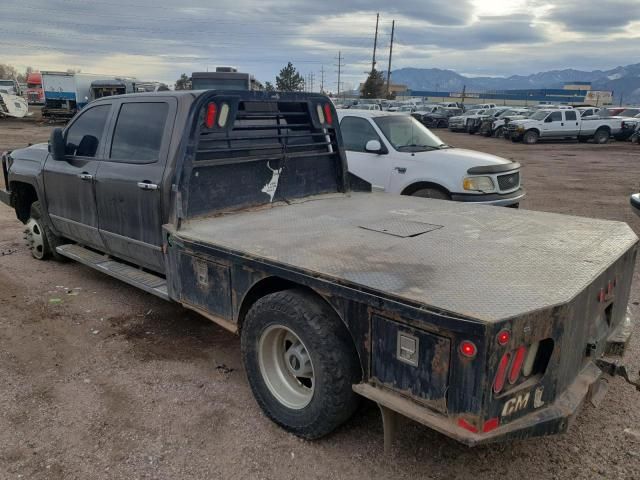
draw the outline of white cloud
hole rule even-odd
[[[339,49],[345,56],[344,76],[357,84],[370,64],[376,11],[381,13],[378,59],[380,67],[386,67],[391,20],[396,19],[396,44],[394,48],[394,69],[406,66],[448,68],[467,73],[495,75],[524,74],[552,68],[605,68],[633,62],[637,57],[633,47],[640,41],[639,29],[631,22],[640,20],[640,3],[619,0],[413,0],[391,3],[386,0],[328,0],[324,2],[293,0],[191,0],[185,5],[163,0],[113,0],[109,2],[87,2],[83,0],[21,0],[4,7],[0,22],[0,45],[4,51],[1,61],[23,68],[29,65],[45,70],[81,69],[86,72],[116,74],[172,82],[183,72],[189,73],[220,65],[234,65],[257,76],[261,80],[272,80],[282,66],[291,60],[303,74],[314,72],[318,79],[320,68],[324,65],[326,85],[335,85],[336,56]]]

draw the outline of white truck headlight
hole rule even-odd
[[[463,182],[463,186],[464,190],[472,191],[487,192],[492,192],[496,189],[493,181],[491,177],[485,176],[478,176],[476,177],[466,177]]]

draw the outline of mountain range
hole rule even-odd
[[[614,103],[618,103],[622,97],[624,103],[640,103],[640,63],[622,66],[607,70],[582,71],[573,69],[554,70],[527,75],[515,75],[508,77],[468,77],[450,70],[436,69],[404,68],[393,71],[391,76],[393,83],[406,85],[412,90],[449,91],[461,91],[464,86],[468,92],[485,92],[495,90],[561,88],[565,82],[578,81],[588,81],[592,83],[592,89],[614,91]]]

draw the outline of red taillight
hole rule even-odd
[[[207,107],[205,118],[205,126],[208,128],[213,128],[215,122],[217,110],[217,107],[215,103],[209,103]]]
[[[332,115],[331,108],[329,104],[325,104],[324,107],[324,113],[325,119],[327,124],[331,125],[332,123]]]
[[[521,369],[525,359],[527,350],[525,346],[520,346],[517,350],[515,354],[514,359],[511,366],[508,379],[510,384],[514,384],[520,376]]]
[[[497,336],[497,341],[499,345],[505,345],[509,342],[510,338],[510,332],[507,330],[502,330]]]
[[[458,419],[458,426],[459,426],[465,429],[474,433],[478,433],[478,429],[473,425],[469,423],[465,420],[465,419],[462,418]]]
[[[477,349],[474,343],[470,341],[466,340],[461,342],[460,347],[460,353],[464,356],[470,358],[474,358],[477,353]]]
[[[500,361],[497,372],[495,377],[494,384],[493,388],[495,393],[501,392],[504,386],[506,379],[507,373],[507,369],[510,361],[511,355],[508,351],[503,356]]]
[[[498,417],[487,420],[484,424],[483,429],[483,433],[487,433],[495,429],[499,426],[499,419]]]

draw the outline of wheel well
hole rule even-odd
[[[611,130],[609,126],[602,126],[598,128],[595,133],[597,133],[599,131],[606,131],[611,132]]]
[[[267,277],[254,284],[244,296],[240,308],[237,321],[238,330],[241,330],[246,315],[255,302],[266,295],[280,291],[293,288],[301,288],[313,292],[313,290],[301,286],[293,282],[277,277]]]
[[[417,191],[426,188],[433,188],[441,191],[449,195],[451,194],[447,189],[438,184],[430,182],[418,182],[408,186],[402,191],[401,195],[411,195]]]
[[[536,128],[531,128],[527,130],[526,129],[525,134],[532,131],[535,132],[536,132],[536,134],[540,135],[540,131]]]
[[[30,184],[19,182],[11,182],[10,189],[14,197],[14,204],[17,218],[22,222],[26,223],[30,216],[31,205],[38,200],[38,197],[35,188]]]
[[[238,333],[240,333],[247,314],[251,307],[261,298],[272,293],[289,289],[294,289],[303,290],[309,293],[327,305],[334,311],[345,327],[348,334],[352,342],[362,368],[362,360],[354,339],[344,320],[337,310],[321,295],[311,288],[296,283],[279,277],[272,276],[263,279],[254,284],[245,295],[242,301],[237,320]]]

